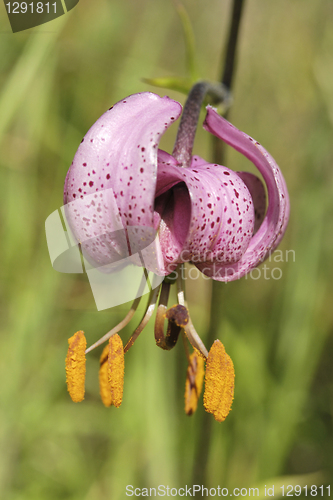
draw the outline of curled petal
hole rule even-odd
[[[113,261],[115,253],[123,258],[136,252],[140,246],[144,248],[154,240],[154,209],[155,187],[157,172],[157,151],[160,137],[174,120],[181,114],[181,105],[167,97],[160,97],[149,92],[130,96],[117,104],[101,116],[83,138],[66,177],[64,193],[64,202],[71,205],[66,214],[67,219],[76,238],[81,244],[92,238],[93,242],[85,247],[86,253],[90,261],[100,266]],[[78,210],[75,203],[78,199],[82,201]],[[134,227],[134,231],[130,231],[129,227]]]
[[[233,171],[221,166],[207,163],[198,157],[194,157],[191,166],[187,168],[180,168],[171,163],[159,165],[156,192],[156,199],[155,210],[160,214],[159,222],[160,226],[159,237],[166,267],[172,272],[174,263],[190,261],[194,263],[219,260],[217,262],[232,263],[237,262],[245,252],[253,235],[254,221],[254,210],[251,195],[246,185],[240,177]]]
[[[262,175],[267,187],[268,197],[268,206],[266,214],[258,230],[251,240],[247,249],[241,258],[237,263],[225,265],[224,263],[198,264],[197,267],[205,274],[219,281],[231,281],[240,278],[265,259],[276,248],[283,236],[288,223],[290,207],[288,193],[284,179],[280,170],[273,158],[258,142],[236,128],[221,116],[212,108],[208,106],[207,114],[204,124],[204,128],[218,137],[248,158],[258,169]]]
[[[251,195],[254,206],[255,213],[254,234],[257,232],[263,221],[265,216],[266,210],[266,194],[264,186],[259,178],[251,173],[247,172],[237,172],[237,175],[241,178],[248,188]]]

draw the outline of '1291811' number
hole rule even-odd
[[[6,5],[8,14],[31,13],[31,14],[36,13],[47,13],[47,14],[51,12],[56,13],[56,2],[50,4],[50,2],[42,3],[44,2],[38,2],[35,6],[33,2],[29,3],[25,2],[8,2]],[[53,11],[52,9],[53,6]]]
[[[317,496],[324,497],[324,492],[330,497],[330,486],[323,487],[323,485],[319,486],[313,485],[309,486],[291,485],[286,486],[281,486],[282,496],[299,496],[302,494],[305,496]]]

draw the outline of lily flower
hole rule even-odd
[[[129,96],[104,113],[83,138],[66,177],[64,192],[67,220],[87,260],[103,272],[109,272],[113,266],[127,258],[159,276],[165,276],[162,286],[158,286],[152,291],[144,318],[125,346],[124,352],[132,345],[152,314],[160,293],[155,326],[155,338],[158,346],[168,350],[176,343],[179,333],[186,336],[194,348],[194,355],[187,354],[189,365],[187,375],[185,400],[194,402],[188,405],[186,412],[190,415],[195,410],[203,376],[203,368],[199,358],[208,359],[205,395],[205,407],[219,420],[223,420],[230,409],[233,391],[233,365],[221,343],[209,354],[192,324],[185,301],[179,269],[186,261],[192,263],[204,274],[215,280],[227,282],[239,279],[265,260],[278,245],[285,232],[289,215],[289,200],[286,185],[281,172],[275,161],[261,145],[220,116],[213,107],[208,106],[203,128],[219,138],[249,159],[257,167],[267,188],[257,176],[247,172],[235,172],[226,167],[208,162],[198,156],[192,156],[192,148],[197,120],[188,119],[180,132],[172,155],[157,148],[162,134],[181,115],[182,106],[174,100],[147,92]],[[127,318],[85,352],[118,333],[133,315],[139,299],[135,300]],[[170,286],[173,281],[177,282],[179,304],[169,309],[167,305]],[[220,394],[218,401],[209,407],[209,393]],[[213,375],[217,366],[222,374],[222,381]],[[168,329],[164,335],[164,319],[168,319]],[[200,381],[196,379],[196,373],[202,373]]]

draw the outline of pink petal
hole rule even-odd
[[[119,102],[100,117],[87,133],[81,143],[66,177],[64,195],[64,202],[70,204],[67,213],[68,220],[76,239],[80,242],[90,261],[103,265],[112,261],[115,252],[124,257],[128,256],[128,246],[131,255],[150,244],[155,237],[154,220],[154,204],[157,169],[157,150],[160,137],[170,125],[179,117],[182,108],[180,104],[166,97],[160,97],[149,92],[132,95]],[[96,197],[103,196],[100,205],[92,204],[91,200],[83,204],[75,214],[74,210],[76,201],[90,196]],[[121,236],[115,232],[127,227],[129,229]],[[86,242],[90,238],[94,238],[94,242]],[[127,244],[123,245],[126,238]]]
[[[266,195],[265,188],[260,179],[256,176],[251,173],[247,172],[237,172],[237,174],[244,182],[248,188],[252,198],[254,206],[255,212],[255,217],[254,234],[257,232],[263,221],[265,216],[266,210]]]
[[[284,179],[280,170],[274,160],[260,144],[250,137],[236,128],[221,116],[212,108],[208,106],[207,114],[204,124],[204,128],[218,137],[251,160],[261,173],[267,186],[268,198],[268,207],[266,215],[259,229],[252,239],[246,251],[239,262],[231,265],[219,264],[201,264],[197,266],[203,273],[217,280],[224,281],[232,281],[243,276],[267,257],[277,246],[283,236],[288,223],[290,206],[288,193]]]
[[[156,196],[155,209],[159,216],[159,239],[166,269],[172,270],[177,263],[189,261],[195,263],[216,260],[229,263],[238,261],[246,249],[252,237],[254,224],[254,211],[251,196],[247,187],[236,173],[223,167],[206,163],[201,159],[197,157],[192,160],[191,168],[180,168],[170,162],[159,163]]]

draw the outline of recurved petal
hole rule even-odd
[[[194,263],[210,261],[233,263],[240,259],[247,247],[253,234],[254,218],[254,211],[251,195],[246,185],[236,173],[224,167],[204,162],[200,157],[194,157],[190,168],[180,168],[170,162],[159,163],[155,209],[159,216],[158,222],[160,223],[159,238],[166,265],[170,265],[176,262],[183,262],[190,261]]]
[[[257,232],[263,221],[265,216],[266,210],[266,195],[265,188],[263,184],[259,178],[251,173],[247,172],[237,172],[237,175],[241,178],[248,188],[251,195],[254,207],[255,213],[254,234]]]
[[[207,228],[208,238],[211,242],[210,251],[205,254],[203,260],[216,261],[226,263],[233,263],[238,261],[242,256],[246,250],[253,235],[254,221],[254,209],[252,199],[247,186],[239,176],[238,174],[227,168],[216,164],[207,164],[196,168],[196,170],[204,175],[209,184],[207,186],[207,195],[204,203],[199,205],[201,212],[205,212],[205,216],[200,215],[207,224]],[[197,227],[194,227],[193,238],[197,246],[201,246],[200,237],[200,233],[196,235]],[[192,258],[194,263],[199,261]],[[214,202],[212,205],[212,198]]]
[[[101,265],[109,263],[115,252],[119,254],[128,252],[124,245],[124,232],[115,238],[114,232],[119,230],[119,222],[122,229],[135,225],[135,237],[127,238],[137,250],[140,246],[139,241],[143,238],[142,248],[151,243],[154,215],[154,202],[157,168],[157,154],[159,138],[165,131],[181,114],[181,105],[167,97],[160,97],[149,92],[132,95],[119,102],[100,117],[83,138],[66,177],[64,193],[64,202],[73,205],[67,219],[77,240],[83,242],[90,238],[94,239],[94,253],[91,245],[87,244],[86,251],[93,261]],[[90,196],[89,203],[85,203],[74,216],[75,200],[83,200]],[[102,195],[103,203],[98,207],[96,200],[105,191],[111,191],[109,195]],[[91,199],[96,197],[95,203],[91,203]]]
[[[258,142],[236,128],[230,123],[219,115],[213,108],[207,107],[207,114],[204,124],[204,128],[218,137],[248,158],[258,169],[262,175],[267,187],[268,199],[268,206],[266,214],[260,227],[252,239],[245,253],[237,263],[229,265],[215,263],[211,265],[204,264],[198,266],[205,274],[219,281],[232,281],[243,276],[267,257],[277,246],[283,236],[288,223],[290,206],[288,193],[284,179],[280,170],[273,158]]]

